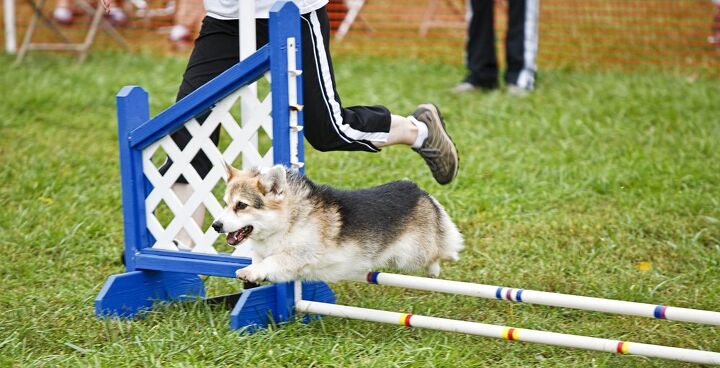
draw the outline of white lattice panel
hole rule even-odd
[[[242,157],[243,168],[254,166],[268,167],[273,164],[273,148],[263,153],[258,149],[258,137],[260,130],[264,130],[265,134],[272,140],[271,97],[270,93],[262,100],[257,99],[257,90],[254,86],[241,89],[217,103],[201,126],[194,118],[184,125],[193,137],[182,151],[168,135],[143,150],[143,172],[153,187],[145,200],[147,227],[155,239],[152,249],[179,250],[173,242],[178,236],[181,230],[185,230],[195,244],[192,252],[215,254],[219,252],[213,246],[219,234],[210,227],[202,228],[191,218],[192,214],[202,205],[208,210],[206,216],[213,218],[219,217],[224,205],[212,194],[217,185],[225,186],[221,181],[225,173],[222,164],[223,159],[229,163],[236,162],[237,157]],[[190,162],[201,149],[214,165],[204,179],[196,172]],[[182,174],[194,191],[184,204],[173,191],[172,186]],[[218,125],[229,138],[229,144],[221,151],[209,138]],[[174,162],[164,174],[159,173],[159,165],[152,163],[164,154]],[[238,108],[242,98],[242,126],[233,116],[231,111]],[[160,217],[165,218],[164,225],[157,215],[162,210],[171,212]],[[247,250],[237,249],[233,255],[247,255]]]

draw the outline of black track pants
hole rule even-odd
[[[356,150],[373,152],[380,151],[371,141],[381,142],[386,140],[390,129],[391,113],[383,106],[367,106],[343,107],[336,88],[329,48],[329,20],[325,7],[316,11],[303,15],[301,20],[302,38],[304,112],[304,134],[311,145],[321,151],[331,151],[338,150],[351,151]],[[205,16],[200,33],[191,55],[177,97],[178,101],[238,62],[239,55],[238,20],[221,20]],[[212,166],[211,162],[201,150],[191,162],[200,176],[204,178]],[[256,19],[257,46],[260,47],[268,42],[268,19]],[[189,141],[192,136],[184,127],[172,134],[173,139],[182,150]],[[216,143],[219,136],[219,129],[211,136]],[[168,161],[160,171],[164,173],[172,163]],[[203,121],[206,116],[200,116],[198,120]],[[186,182],[182,176],[179,182]]]
[[[530,90],[534,88],[536,68],[536,59],[538,43],[538,28],[539,0],[509,0],[508,11],[508,28],[505,46],[507,67],[505,78],[506,83],[515,85]],[[498,84],[498,68],[494,24],[494,0],[470,0],[471,17],[468,29],[468,36],[466,51],[468,74],[465,81],[477,86],[488,88],[496,88]]]

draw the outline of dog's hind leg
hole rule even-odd
[[[435,278],[439,277],[440,273],[440,267],[439,260],[436,259],[436,260],[432,262],[427,266],[426,271],[428,277]]]

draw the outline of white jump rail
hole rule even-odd
[[[424,316],[333,304],[320,301],[303,300],[301,283],[296,281],[294,291],[295,312],[302,313],[330,316],[443,331],[463,333],[488,337],[605,352],[634,355],[703,364],[720,365],[720,353],[715,352],[601,338],[511,327],[450,319]],[[707,311],[571,295],[510,288],[472,283],[377,272],[370,272],[365,277],[352,280],[374,284],[492,299],[497,299],[620,314],[716,325],[720,325],[720,313]]]
[[[539,343],[558,346],[614,353],[636,355],[703,364],[720,364],[720,353],[616,340],[509,327],[487,324],[385,311],[301,300],[296,302],[296,310],[300,312],[390,324],[452,332],[456,332],[515,341],[521,341]]]
[[[464,282],[387,273],[375,272],[369,272],[365,278],[359,278],[352,281],[419,290],[455,294],[482,298],[503,300],[600,312],[628,315],[720,326],[720,312],[667,306],[565,294],[512,288]]]

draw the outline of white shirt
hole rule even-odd
[[[204,0],[204,4],[207,15],[213,18],[226,20],[231,19],[238,19],[238,7],[239,1],[252,1],[250,0]],[[306,14],[321,8],[327,4],[329,0],[292,0],[298,7],[301,14]],[[255,18],[269,18],[269,11],[276,0],[255,0],[256,7]]]

